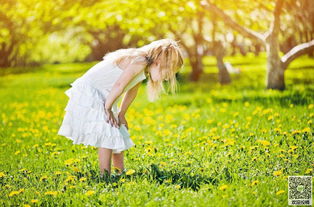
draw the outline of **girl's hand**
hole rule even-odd
[[[128,126],[127,120],[126,120],[124,115],[119,113],[118,115],[119,123],[120,124],[125,124],[126,128],[129,129]]]
[[[118,128],[119,126],[119,124],[114,115],[112,111],[110,110],[112,109],[105,109],[106,117],[107,117],[106,122],[111,124],[111,126],[114,126]]]

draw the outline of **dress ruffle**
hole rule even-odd
[[[123,123],[119,128],[113,127],[108,123],[106,121],[106,115],[104,110],[105,98],[109,93],[109,91],[100,92],[98,89],[94,88],[88,83],[79,79],[71,84],[71,88],[65,91],[65,94],[70,98],[65,108],[65,113],[63,121],[59,130],[58,134],[66,137],[72,140],[74,144],[81,144],[104,148],[113,149],[113,153],[119,153],[132,147],[134,144],[130,137],[128,130]],[[117,106],[113,104],[113,113],[117,119]]]

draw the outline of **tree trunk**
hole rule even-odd
[[[218,69],[219,69],[219,77],[218,75],[219,81],[221,85],[228,84],[231,82],[231,79],[228,71],[225,66],[222,58],[220,58],[216,57]]]
[[[267,72],[266,83],[267,89],[272,89],[283,90],[285,89],[284,70],[281,63],[281,60],[278,53],[278,43],[275,39],[275,41],[272,41],[272,43],[268,43],[266,44],[267,56]]]
[[[190,62],[192,69],[192,73],[190,75],[190,81],[194,81],[195,82],[199,80],[201,75],[203,71],[202,56],[200,55],[196,55],[192,57],[190,57]]]
[[[218,41],[214,42],[214,51],[217,62],[217,66],[219,70],[218,77],[220,84],[229,84],[231,81],[231,79],[228,71],[223,61],[223,58],[225,53],[224,48],[221,42],[222,41]]]

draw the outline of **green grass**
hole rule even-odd
[[[199,83],[188,83],[188,65],[179,76],[180,85],[179,92],[174,95],[165,95],[155,103],[148,103],[145,93],[145,82],[141,87],[138,95],[126,114],[132,138],[136,146],[125,152],[125,168],[134,170],[133,174],[116,177],[110,180],[100,180],[98,176],[98,160],[96,148],[82,145],[72,145],[71,141],[56,134],[64,115],[64,108],[68,100],[63,91],[69,88],[69,84],[95,63],[51,65],[46,65],[23,74],[13,74],[0,77],[0,157],[0,179],[1,189],[0,205],[5,206],[27,205],[60,206],[64,205],[77,206],[218,206],[287,206],[287,175],[313,175],[314,159],[313,147],[314,87],[314,60],[306,57],[301,58],[291,64],[285,75],[287,90],[283,91],[265,90],[265,57],[238,57],[225,58],[243,71],[239,74],[232,74],[232,84],[221,87],[217,82],[217,71],[212,58],[205,59],[205,72]]]

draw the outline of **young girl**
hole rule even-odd
[[[58,134],[66,137],[72,140],[74,144],[83,144],[98,147],[98,152],[100,175],[110,175],[111,171],[111,156],[113,152],[112,158],[114,167],[121,173],[125,171],[124,164],[124,151],[135,145],[131,139],[128,130],[128,124],[125,117],[128,108],[133,101],[137,94],[138,89],[144,79],[147,79],[147,94],[150,102],[159,98],[161,92],[166,92],[162,81],[167,80],[170,84],[171,92],[174,93],[176,89],[176,79],[175,75],[183,65],[183,57],[177,42],[171,39],[161,39],[139,48],[120,49],[105,55],[102,61],[98,63],[91,68],[83,75],[70,84],[72,87],[65,92],[69,100],[64,110],[66,111],[60,128]],[[119,109],[117,105],[123,93],[125,94]]]

